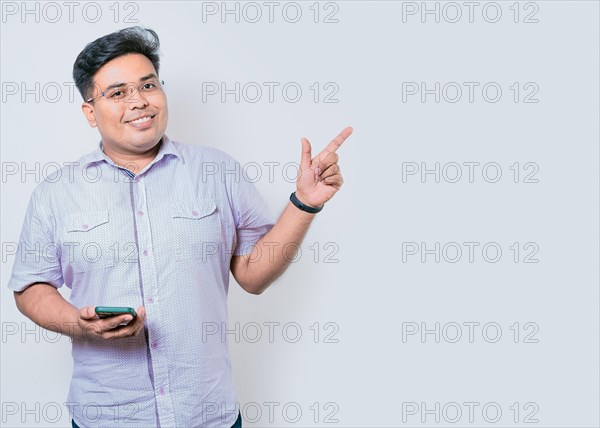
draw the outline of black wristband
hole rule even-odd
[[[303,211],[313,214],[320,212],[323,209],[324,205],[321,206],[316,208],[303,204],[296,196],[294,191],[290,196],[290,201],[298,208]]]

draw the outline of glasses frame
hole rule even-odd
[[[147,84],[149,82],[147,81],[146,81],[138,85],[134,83],[130,83],[126,84],[126,87],[129,87],[129,85],[133,85],[137,87],[136,88],[133,93],[134,94],[140,91],[143,85]],[[104,97],[107,93],[101,89],[101,94],[94,97],[91,97],[83,101],[87,102],[85,103],[90,103],[98,98]],[[162,88],[165,84],[164,80],[159,79],[158,81],[160,85],[159,88]]]

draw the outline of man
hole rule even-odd
[[[81,108],[90,125],[99,129],[101,140],[97,149],[79,159],[75,166],[39,184],[31,196],[9,287],[15,292],[16,304],[21,312],[42,327],[71,336],[74,367],[68,399],[73,427],[104,426],[182,427],[203,426],[242,426],[231,374],[227,344],[220,334],[203,335],[206,326],[226,328],[229,271],[246,292],[260,294],[285,271],[291,259],[290,244],[300,243],[316,213],[339,190],[342,180],[335,151],[353,131],[348,127],[313,159],[309,142],[304,138],[296,190],[275,225],[254,186],[235,174],[236,162],[220,150],[172,142],[165,134],[168,118],[167,98],[159,78],[159,39],[154,31],[133,27],[104,36],[87,45],[74,62],[73,76],[84,101]],[[95,312],[95,306],[120,306],[136,308],[137,316],[127,314],[100,319]],[[57,290],[64,283],[72,290],[68,303]]]

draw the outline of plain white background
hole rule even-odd
[[[6,249],[18,239],[30,192],[54,165],[73,161],[96,147],[100,135],[85,122],[72,81],[72,64],[87,42],[133,24],[155,29],[161,38],[161,78],[165,79],[170,113],[167,134],[176,141],[218,147],[263,174],[255,182],[275,216],[279,215],[295,185],[286,179],[284,165],[300,160],[300,137],[308,137],[316,155],[344,126],[353,125],[355,132],[339,151],[344,187],[315,219],[301,248],[302,256],[261,296],[248,295],[232,281],[229,298],[230,328],[239,325],[239,335],[228,335],[233,369],[245,426],[532,426],[598,426],[598,279],[598,141],[599,10],[597,2],[479,2],[472,15],[463,3],[428,2],[426,7],[440,14],[422,14],[422,2],[276,2],[271,20],[265,2],[160,2],[78,3],[71,12],[66,4],[26,3],[32,13],[24,15],[22,2],[3,2],[1,31],[2,281],[1,401],[3,426],[69,426],[65,402],[72,368],[69,340],[41,330],[19,313],[7,285],[14,258]],[[206,94],[207,85],[233,87],[240,82],[239,98]],[[281,89],[286,85],[303,90],[296,103]],[[271,103],[265,81],[278,84]],[[423,168],[435,171],[437,161],[440,173],[421,176]],[[268,323],[277,323],[270,342]],[[423,101],[421,89],[434,89]],[[275,162],[271,181],[267,162]],[[264,91],[258,100],[254,90],[258,85]],[[503,254],[491,263],[497,247]],[[475,403],[471,420],[467,403]],[[224,15],[222,7],[238,12]],[[474,88],[472,103],[467,88]]]

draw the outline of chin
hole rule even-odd
[[[149,149],[153,147],[156,143],[159,137],[151,136],[143,135],[145,136],[138,135],[131,138],[127,138],[129,139],[124,143],[135,147]]]

